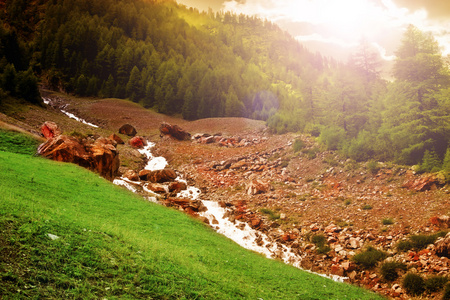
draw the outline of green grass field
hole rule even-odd
[[[277,261],[267,259],[258,254],[245,250],[198,221],[180,212],[151,203],[101,178],[97,175],[72,164],[58,163],[34,156],[34,150],[20,151],[7,137],[9,133],[0,130],[0,294],[3,299],[256,299],[382,299],[379,295],[345,284],[337,283],[325,278],[307,273]]]

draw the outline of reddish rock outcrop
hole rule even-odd
[[[166,135],[168,135],[178,140],[189,140],[191,136],[191,134],[182,129],[177,125],[171,125],[167,123],[162,123],[159,129],[161,134],[161,136]]]
[[[56,123],[50,121],[46,121],[41,127],[41,132],[46,139],[50,139],[60,135],[61,133],[61,131],[59,127]]]
[[[260,180],[253,180],[248,184],[246,188],[248,196],[249,195],[254,195],[267,192],[269,189],[269,184]]]
[[[74,137],[62,135],[56,136],[56,137],[49,139],[38,147],[38,152],[40,155],[56,161],[74,163],[94,171],[98,173],[109,180],[112,180],[117,174],[120,163],[118,153],[114,145],[114,141],[104,138],[100,138],[96,140],[85,140],[81,141]]]
[[[119,133],[124,134],[130,136],[135,136],[137,133],[136,129],[131,125],[129,124],[125,124],[119,128]]]
[[[450,258],[450,233],[446,233],[448,234],[443,238],[439,239],[435,244],[435,250],[438,256]]]
[[[147,143],[143,137],[139,136],[135,136],[129,140],[129,144],[134,148],[138,149],[142,148],[147,145]]]
[[[124,144],[124,142],[120,137],[115,134],[111,134],[113,135],[109,136],[109,139],[113,140],[118,144]]]
[[[402,187],[419,192],[435,189],[439,186],[440,182],[439,181],[436,177],[432,175],[427,175],[429,176],[424,176],[420,178],[410,180],[406,182],[402,185]]]
[[[162,170],[148,171],[142,172],[142,170],[139,174],[140,178],[143,180],[149,181],[155,183],[159,183],[170,182],[174,180],[177,176],[174,170],[170,169],[164,169]]]

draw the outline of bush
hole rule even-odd
[[[374,161],[375,160],[371,160],[367,163],[367,167],[369,171],[373,174],[376,174],[379,170],[380,168],[378,162]]]
[[[382,260],[387,256],[385,252],[376,249],[372,247],[368,247],[366,250],[354,256],[352,259],[355,263],[361,266],[366,269],[369,269],[375,266],[378,262]]]
[[[344,129],[337,127],[329,127],[324,129],[321,133],[319,137],[319,141],[326,146],[328,150],[335,150],[340,149],[341,146],[345,139],[346,134]]]
[[[447,282],[448,282],[448,278],[443,276],[432,276],[425,281],[425,287],[426,291],[430,293],[437,292],[443,289]]]
[[[394,220],[391,218],[386,218],[382,219],[382,224],[385,225],[390,225],[394,224]]]
[[[293,149],[295,153],[300,151],[303,147],[304,149],[305,144],[302,139],[297,139],[294,141],[293,148]]]
[[[400,241],[397,245],[397,249],[400,251],[407,251],[413,249],[418,250],[425,249],[429,244],[433,244],[437,239],[437,238],[442,237],[446,235],[446,232],[442,231],[432,235],[413,235],[409,237],[409,240]]]
[[[311,241],[313,243],[316,245],[317,249],[316,248],[317,253],[321,254],[325,254],[329,252],[331,249],[326,243],[326,238],[323,234],[320,234],[312,236]]]
[[[399,275],[398,274],[398,270],[401,270],[406,271],[407,267],[404,263],[398,262],[387,262],[382,264],[380,271],[383,278],[388,281],[393,281],[397,279]]]
[[[418,296],[416,295],[420,295],[424,292],[425,288],[425,281],[420,275],[413,273],[408,273],[404,278],[402,284],[403,287],[408,294]]]
[[[431,151],[426,150],[424,154],[422,162],[419,166],[419,172],[437,172],[441,169],[442,165],[438,155],[437,155],[435,151]]]
[[[445,286],[444,293],[442,299],[443,300],[450,300],[450,284],[446,284]]]

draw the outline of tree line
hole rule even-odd
[[[41,0],[28,3],[24,0],[7,0],[5,6],[0,9],[0,99],[8,95],[39,103],[37,80],[48,87],[83,96],[126,98],[165,114],[180,115],[189,120],[211,117],[247,117],[266,121],[273,132],[305,132],[316,136],[328,149],[335,149],[358,161],[373,159],[398,162],[404,164],[421,164],[424,171],[430,163],[434,169],[444,169],[449,146],[450,128],[449,80],[448,67],[433,36],[412,26],[407,29],[397,51],[392,81],[383,80],[379,72],[379,57],[367,41],[362,40],[358,50],[347,63],[341,63],[311,52],[273,23],[253,17],[225,12],[203,12],[180,5],[173,1],[141,0],[64,0]]]

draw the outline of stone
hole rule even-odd
[[[163,194],[167,192],[166,188],[162,185],[158,183],[150,183],[144,186],[146,187],[146,188],[156,193]]]
[[[152,171],[145,169],[144,169],[140,171],[139,172],[138,174],[140,179],[145,181],[146,180],[147,180],[148,173],[149,175]]]
[[[137,133],[136,129],[131,125],[129,124],[123,124],[119,129],[119,133],[124,134],[128,136],[134,137]]]
[[[143,137],[139,136],[135,136],[129,140],[129,143],[133,148],[140,149],[147,145],[147,143],[145,139]]]
[[[360,241],[357,239],[352,237],[352,238],[349,239],[349,248],[354,249],[356,249],[360,247]]]
[[[118,144],[124,144],[124,142],[118,135],[114,134],[113,134],[109,136],[109,139],[113,140]]]
[[[96,172],[107,179],[112,180],[117,175],[120,164],[119,154],[114,145],[112,140],[102,137],[99,138],[94,141],[88,140],[81,141],[74,137],[63,135],[59,135],[50,139],[49,139],[38,147],[38,153],[42,156],[56,161],[74,163],[88,169]]]
[[[169,191],[169,192],[173,192],[177,193],[181,191],[182,190],[186,190],[187,188],[187,184],[183,182],[182,182],[174,181],[176,182],[171,182],[168,187]]]
[[[41,127],[41,132],[46,139],[50,139],[55,137],[59,135],[61,135],[61,131],[59,127],[56,123],[50,121],[46,121]]]
[[[337,264],[333,264],[330,269],[330,273],[333,275],[342,276],[340,277],[344,276],[344,270],[341,266]]]
[[[443,257],[450,258],[450,232],[448,233],[447,233],[445,237],[437,240],[434,245],[435,245],[435,251],[438,256]]]
[[[246,188],[248,196],[249,195],[255,195],[263,193],[266,193],[269,189],[269,184],[260,180],[253,180],[249,183],[248,183]]]
[[[427,191],[428,190],[435,189],[441,184],[438,178],[434,175],[425,175],[425,176],[407,181],[402,186],[402,187],[419,192]]]
[[[151,171],[146,175],[144,180],[149,181],[155,183],[159,183],[170,182],[174,180],[177,176],[174,170],[166,168],[167,169]]]
[[[181,128],[177,125],[171,125],[167,123],[162,123],[160,126],[159,131],[160,129],[161,136],[166,135],[168,135],[178,140],[188,140],[191,138],[191,134],[187,132]]]
[[[132,181],[139,181],[139,179],[140,179],[138,174],[133,170],[128,170],[123,174],[123,178],[124,177]]]

